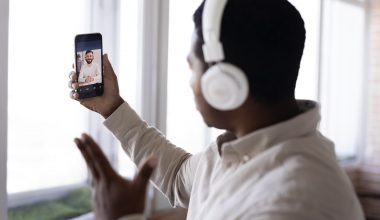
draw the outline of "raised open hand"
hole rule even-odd
[[[98,145],[88,134],[82,134],[81,138],[75,138],[74,141],[80,150],[93,177],[92,192],[92,204],[96,218],[100,220],[115,220],[123,216],[130,214],[144,213],[146,189],[149,179],[152,174],[154,169],[157,164],[157,159],[152,157],[148,158],[136,176],[133,180],[127,180],[122,177],[114,170],[106,157]]]

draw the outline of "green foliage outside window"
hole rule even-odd
[[[73,218],[89,212],[91,211],[91,204],[90,200],[91,194],[91,189],[87,188],[76,189],[67,196],[58,200],[51,201],[47,201],[25,206],[13,208],[8,210],[8,216],[9,220],[61,220]]]

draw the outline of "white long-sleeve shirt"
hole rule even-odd
[[[172,144],[158,131],[154,128],[149,126],[125,103],[118,108],[103,124],[118,138],[126,152],[136,164],[140,164],[146,157],[153,154],[159,158],[159,162],[151,181],[167,197],[172,205],[188,208],[187,219],[225,220],[234,219],[269,220],[365,220],[362,210],[349,179],[337,163],[333,143],[319,133],[316,128],[320,120],[318,104],[310,101],[299,101],[299,106],[304,112],[291,119],[256,131],[241,138],[222,144],[220,154],[217,145],[213,144],[204,151],[195,155],[190,154]],[[136,215],[120,218],[124,220],[144,219],[143,215]]]
[[[89,84],[102,83],[102,78],[100,65],[93,61],[90,65],[86,63],[81,66],[80,75],[79,73],[78,82],[80,83],[84,83],[87,85]],[[93,79],[93,81],[89,82],[86,83],[85,81],[87,77],[92,77]]]

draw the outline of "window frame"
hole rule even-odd
[[[137,106],[140,115],[148,124],[157,128],[165,135],[166,132],[167,97],[168,40],[169,36],[169,0],[154,1],[148,0],[139,1],[139,16],[138,20],[139,24],[138,36],[138,76],[140,77],[138,80],[140,91],[138,91]],[[160,192],[150,185],[147,195],[147,204],[145,213],[150,214],[156,210],[169,207],[169,204]],[[168,204],[167,206],[162,204]]]
[[[90,33],[97,32],[102,33],[103,47],[103,51],[108,54],[112,61],[113,68],[117,75],[119,71],[119,50],[118,46],[119,38],[119,10],[120,0],[111,0],[107,1],[101,0],[86,0],[90,9],[88,17],[89,22],[88,32]],[[114,168],[117,169],[117,142],[109,131],[102,124],[104,120],[100,114],[89,111],[88,118],[88,129],[89,133],[98,143]],[[107,34],[112,33],[114,34]]]
[[[365,152],[368,147],[368,124],[369,116],[368,118],[369,110],[369,106],[370,102],[369,101],[370,89],[365,82],[369,82],[370,78],[370,73],[371,53],[370,55],[372,42],[371,35],[371,8],[372,0],[365,0],[363,7],[365,8],[365,31],[364,42],[365,40],[364,47],[364,63],[363,61],[364,68],[363,72],[365,73],[363,81],[363,89],[364,87],[363,96],[363,108],[362,117],[361,115],[363,121],[361,129],[361,134],[364,140],[362,140],[362,148],[356,148],[357,158],[357,163],[362,163],[365,159]]]
[[[7,154],[7,125],[8,117],[7,119],[8,87],[8,42],[9,8],[9,0],[0,1],[0,48],[2,48],[0,51],[0,116],[0,176],[0,219],[7,219]]]

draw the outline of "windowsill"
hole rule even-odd
[[[69,220],[94,220],[95,218],[95,217],[93,213],[94,212],[90,212],[90,213],[85,214],[78,217],[76,217]]]
[[[82,188],[88,186],[84,183],[79,183],[81,184],[76,184],[65,186],[51,188],[31,191],[11,194],[8,195],[8,208],[11,208],[23,206],[49,200],[50,201],[59,199],[67,195],[71,192],[77,189]]]
[[[348,169],[356,169],[359,165],[359,159],[357,157],[353,156],[354,157],[341,158],[339,159],[338,157],[338,162],[341,166],[342,167],[345,169],[347,168]]]
[[[15,207],[8,210],[9,220],[32,220],[45,218],[48,219],[65,219],[72,218],[75,216],[80,216],[91,211],[91,201],[90,203],[91,192],[88,187],[84,187],[77,189],[73,190],[65,195],[65,196],[58,199],[42,201],[27,205]]]
[[[181,208],[166,208],[168,209],[161,210],[154,213],[149,217],[146,219],[151,220],[182,220],[186,219],[187,213],[187,209]],[[95,217],[93,213],[91,212],[75,218],[69,220],[95,220]]]

